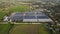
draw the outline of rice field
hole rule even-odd
[[[14,25],[14,26],[10,31],[9,33],[12,34],[50,34],[48,32],[42,25],[38,24],[23,24],[19,25]]]

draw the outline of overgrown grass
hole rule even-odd
[[[0,22],[2,20],[5,15],[7,15],[8,12],[6,11],[0,11]]]
[[[30,6],[25,5],[21,5],[19,6],[14,6],[9,9],[10,12],[21,12],[30,11],[31,10]]]
[[[39,33],[42,34],[50,34],[47,30],[44,25],[40,25],[39,29]]]
[[[9,32],[10,26],[11,28],[11,24],[0,24],[0,34],[8,34]]]

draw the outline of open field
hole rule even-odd
[[[30,11],[31,10],[31,6],[25,5],[21,5],[17,6],[14,6],[8,9],[8,11],[13,12],[21,12]]]
[[[37,24],[27,24],[21,25],[23,24],[19,25],[14,25],[14,27],[10,30],[10,34],[49,34],[45,28],[41,25]]]

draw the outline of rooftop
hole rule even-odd
[[[44,19],[42,20],[47,19],[51,19],[49,17],[42,12],[19,12],[15,13],[12,13],[10,17],[10,19],[14,20],[18,20],[29,19],[37,19],[35,20],[40,19]]]

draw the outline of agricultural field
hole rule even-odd
[[[36,24],[22,24],[20,25],[14,25],[12,29],[11,29],[9,33],[12,34],[49,34],[47,30],[42,26],[44,25]]]

